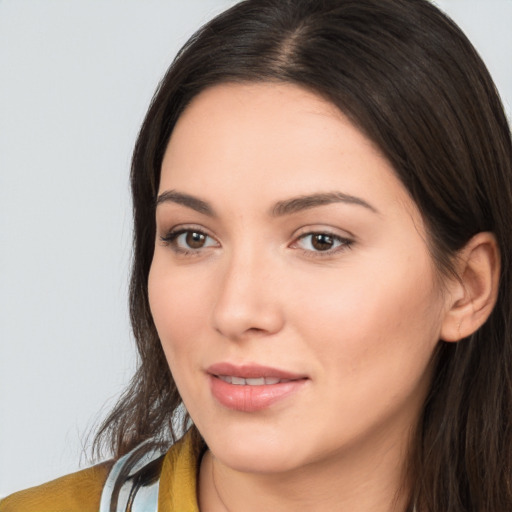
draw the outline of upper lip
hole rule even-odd
[[[297,380],[306,378],[305,375],[291,372],[271,367],[254,364],[237,365],[226,362],[221,362],[209,366],[206,371],[211,375],[220,376],[218,375],[236,377],[248,379],[253,378],[276,378],[284,380]]]

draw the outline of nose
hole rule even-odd
[[[233,340],[239,340],[253,336],[274,334],[280,331],[284,324],[283,308],[278,296],[278,279],[276,275],[275,267],[270,258],[264,259],[261,254],[244,254],[232,255],[229,262],[225,262],[225,268],[222,274],[217,297],[213,311],[213,320],[214,328],[224,336]]]

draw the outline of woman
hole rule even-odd
[[[107,442],[118,460],[5,499],[0,510],[148,510],[168,511],[337,510],[366,511],[499,511],[512,509],[511,474],[510,290],[512,142],[502,105],[483,63],[459,29],[426,0],[251,0],[237,4],[205,26],[185,45],[162,82],[145,119],[134,151],[132,176],[135,222],[135,248],[131,292],[132,321],[142,361],[132,384],[98,434],[97,446]],[[182,437],[179,420],[189,429]]]

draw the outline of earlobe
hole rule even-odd
[[[456,264],[458,279],[451,282],[447,308],[441,328],[440,339],[449,342],[456,342],[469,336],[478,330],[485,322],[491,313],[496,303],[498,294],[500,271],[500,253],[495,236],[489,232],[481,232],[474,236],[459,253]]]

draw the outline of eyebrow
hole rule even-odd
[[[374,213],[379,213],[377,209],[361,198],[340,192],[328,192],[301,196],[276,203],[272,210],[272,216],[284,216],[308,209],[335,203],[342,203],[364,207]]]
[[[155,207],[166,202],[173,202],[185,206],[205,215],[212,217],[217,216],[210,204],[196,197],[173,190],[162,192],[157,198]]]
[[[340,192],[327,192],[301,196],[282,201],[277,202],[271,210],[271,215],[275,217],[279,217],[288,215],[312,208],[337,203],[342,203],[364,207],[374,213],[379,213],[377,209],[361,198]],[[212,206],[207,202],[194,196],[173,190],[169,190],[164,192],[157,197],[156,206],[168,202],[179,204],[185,206],[205,215],[212,217],[216,216],[215,212]]]

